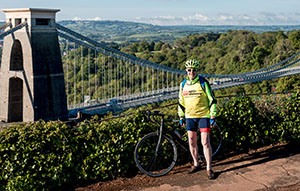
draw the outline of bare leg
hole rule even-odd
[[[207,166],[207,171],[211,170],[212,168],[212,150],[210,142],[210,133],[208,132],[201,132],[201,141],[203,148],[204,156],[206,160]]]
[[[193,158],[194,166],[199,166],[198,152],[197,139],[197,132],[191,131],[187,131],[188,133],[189,146],[192,157]]]

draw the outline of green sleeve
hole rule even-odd
[[[205,92],[207,96],[210,108],[210,116],[216,116],[216,103],[213,103],[213,99],[214,100],[212,93],[211,95],[211,91],[209,86],[205,81]]]
[[[179,103],[180,104],[184,107],[185,107],[184,98],[182,92],[181,84],[180,83],[179,98]],[[181,107],[179,106],[181,105],[178,105],[178,113],[179,117],[184,117],[185,115],[185,114]]]

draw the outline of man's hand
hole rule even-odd
[[[217,125],[216,124],[215,118],[211,118],[210,121],[210,127],[213,128]]]
[[[179,120],[181,126],[184,127],[185,125],[185,118],[180,118],[180,122]]]

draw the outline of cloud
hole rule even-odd
[[[99,17],[96,17],[91,19],[87,19],[85,20],[98,21],[102,21],[103,19]]]
[[[263,12],[261,13],[263,20],[267,23],[275,23],[289,24],[287,25],[294,24],[299,24],[300,14],[297,13],[293,14],[279,13],[277,14],[265,12]]]
[[[293,14],[277,13],[272,13],[264,12],[254,15],[242,14],[238,15],[230,14],[220,14],[212,16],[205,15],[200,13],[197,13],[193,15],[182,17],[167,16],[143,17],[137,17],[134,21],[147,23],[157,25],[300,25],[300,14],[298,13]]]
[[[83,20],[79,17],[75,17],[72,19],[70,20],[77,21]]]
[[[77,17],[75,17],[72,19],[70,20],[77,21],[82,21],[86,20],[93,21],[99,21],[104,20],[102,18],[98,17],[93,18],[83,19],[79,17],[75,16]]]
[[[254,15],[244,14],[236,14],[222,13],[215,15],[207,15],[200,13],[196,13],[192,15],[184,16],[173,16],[169,15],[148,17],[137,17],[134,19],[129,19],[132,21],[152,24],[155,25],[300,25],[300,13],[279,13],[261,12]],[[84,19],[76,16],[71,20],[78,21],[85,20],[96,21],[100,21],[105,20],[99,17]]]
[[[209,17],[206,16],[198,13],[197,12],[194,16],[190,16],[189,15],[188,20],[197,20],[201,22],[204,21],[209,21],[210,20]]]

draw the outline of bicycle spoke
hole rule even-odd
[[[152,158],[151,158],[149,162],[148,161],[148,165],[144,168],[151,171],[152,171],[153,168],[152,167],[154,164],[155,166],[156,156]]]
[[[139,169],[148,175],[153,176],[161,176],[169,172],[174,166],[176,162],[177,156],[177,150],[174,142],[170,138],[163,136],[161,143],[158,150],[156,154],[155,153],[156,148],[158,141],[159,136],[155,133],[150,133],[141,139],[139,143],[137,145],[135,151],[135,160]]]

